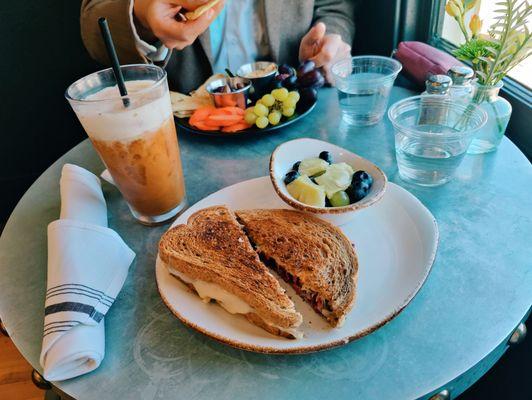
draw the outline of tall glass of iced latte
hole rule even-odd
[[[186,203],[184,182],[176,133],[171,107],[166,72],[157,66],[149,65],[126,65],[121,67],[125,81],[128,95],[121,98],[112,69],[101,70],[78,80],[67,89],[66,96],[90,139],[110,173],[116,185],[124,197],[135,218],[143,224],[152,225],[164,222],[174,217],[184,209]]]

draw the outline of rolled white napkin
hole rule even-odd
[[[122,287],[135,254],[123,241],[117,233],[107,227],[107,210],[99,179],[87,170],[71,164],[64,164],[60,181],[61,203],[61,218],[48,225],[48,273],[43,340],[40,362],[43,367],[45,379],[52,381],[64,380],[90,372],[99,366],[105,354],[105,340],[104,317]]]

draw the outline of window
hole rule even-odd
[[[459,27],[455,20],[444,11],[446,0],[441,0],[439,6],[439,11],[440,15],[435,18],[436,22],[433,33],[435,38],[443,39],[443,43],[439,46],[449,50],[463,43],[464,39]],[[481,34],[487,34],[489,28],[493,22],[495,14],[494,12],[499,6],[495,5],[499,0],[481,0],[467,15],[466,23],[469,24],[469,18],[474,14],[478,14],[483,23],[482,25]],[[511,70],[508,76],[522,85],[528,90],[532,90],[532,57],[529,57]],[[528,24],[529,29],[532,29],[532,20]]]
[[[510,71],[509,75],[503,79],[504,85],[500,93],[511,103],[513,110],[506,134],[524,153],[532,162],[532,138],[530,134],[530,126],[532,126],[532,57],[530,57]],[[445,13],[446,0],[412,0],[417,9],[414,15],[419,26],[415,27],[418,34],[417,39],[423,40],[423,34],[427,38],[430,44],[451,53],[464,40],[456,21]],[[486,33],[493,19],[494,11],[500,7],[496,3],[501,0],[481,0],[474,10],[470,15],[477,13],[483,22],[481,33]],[[424,23],[430,18],[429,24]],[[528,25],[529,30],[532,26]],[[530,25],[532,21],[528,21]]]

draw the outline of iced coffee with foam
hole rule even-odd
[[[157,224],[172,218],[185,207],[185,189],[177,139],[165,74],[163,70],[155,66],[138,65],[121,67],[126,80],[127,97],[122,98],[115,84],[105,86],[105,79],[102,86],[78,88],[77,84],[107,70],[89,76],[73,84],[67,91],[67,96],[81,123],[117,186],[127,202],[134,216],[141,222],[147,224]],[[78,92],[84,92],[83,98],[78,99],[72,98]]]

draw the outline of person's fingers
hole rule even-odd
[[[320,46],[322,40],[325,35],[326,28],[325,23],[319,22],[310,29],[307,33],[302,39],[300,44],[299,53],[299,60],[302,61],[309,59],[317,53]]]
[[[311,28],[304,38],[305,44],[316,44],[320,43],[323,38],[324,38],[326,30],[326,26],[323,22],[319,22]]]
[[[334,77],[332,73],[332,66],[338,61],[345,58],[349,58],[351,53],[351,46],[341,40],[341,39],[338,35],[338,39],[326,37],[323,42],[320,52],[313,60],[321,69],[327,84],[334,85]],[[336,36],[335,34],[330,36]]]
[[[310,59],[314,61],[317,67],[328,66],[335,58],[343,42],[342,41],[339,35],[333,34],[335,35],[326,35],[323,40],[319,52]]]

